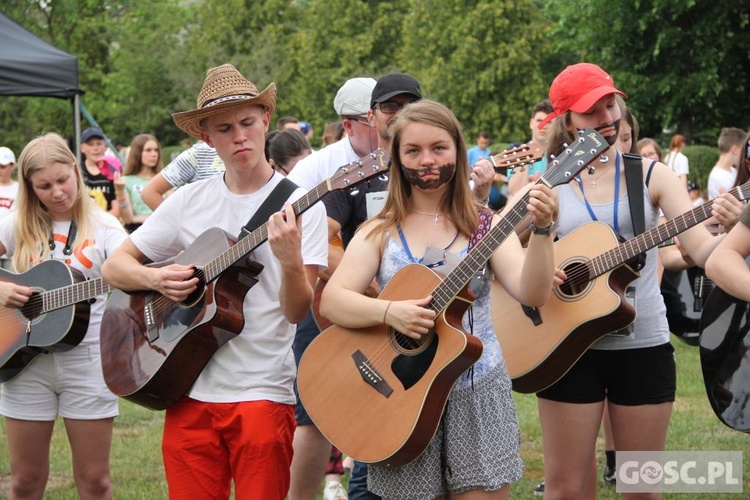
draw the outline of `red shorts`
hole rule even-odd
[[[229,498],[233,479],[235,484],[235,496],[237,500],[255,498],[284,500],[290,483],[290,467],[293,453],[292,442],[295,426],[293,406],[267,401],[257,401],[234,403],[205,403],[186,397],[166,410],[162,448],[170,499]]]

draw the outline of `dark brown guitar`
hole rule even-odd
[[[87,331],[89,323],[90,300],[109,292],[111,288],[99,279],[86,280],[80,272],[57,260],[50,260],[41,263],[21,274],[16,274],[0,269],[0,280],[34,288],[33,293],[25,305],[19,309],[0,307],[0,382],[6,382],[21,372],[37,355],[71,350],[81,342]]]
[[[176,303],[153,291],[125,292],[115,289],[107,305],[101,332],[102,362],[105,381],[114,394],[154,410],[165,409],[186,394],[212,356],[220,346],[240,334],[244,326],[243,301],[249,289],[257,282],[262,266],[242,258],[267,240],[268,222],[237,242],[221,229],[213,228],[204,232],[185,250],[172,260],[151,265],[162,266],[172,263],[195,264],[199,285],[197,291],[183,303]],[[295,214],[300,215],[327,194],[335,190],[345,189],[381,174],[389,169],[389,155],[381,148],[366,157],[340,168],[333,176],[312,189],[292,204]]]
[[[386,466],[400,466],[416,458],[427,446],[435,433],[449,394],[458,377],[480,358],[482,351],[481,341],[463,330],[462,317],[474,298],[466,286],[485,265],[492,254],[526,216],[529,197],[527,192],[471,250],[465,258],[444,278],[422,265],[409,265],[398,271],[378,297],[387,300],[418,299],[432,294],[433,300],[427,307],[436,312],[435,328],[417,342],[384,324],[360,329],[351,329],[334,325],[315,338],[302,356],[298,372],[298,386],[300,397],[309,415],[321,431],[338,449],[359,461]],[[592,129],[587,129],[575,144],[551,164],[545,176],[536,182],[553,186],[568,182],[608,147],[606,141]]]
[[[649,230],[623,243],[619,242],[613,230],[603,222],[590,222],[579,227],[555,243],[555,258],[557,267],[565,271],[568,279],[556,289],[543,307],[529,308],[518,303],[499,286],[492,289],[492,311],[493,321],[513,383],[513,390],[523,393],[538,392],[551,385],[564,375],[594,342],[605,335],[625,328],[635,320],[635,309],[624,297],[626,286],[640,275],[627,263],[646,251],[711,217],[712,200],[694,209]],[[731,190],[730,194],[741,200],[750,199],[750,182]]]

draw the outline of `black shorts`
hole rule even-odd
[[[668,402],[674,401],[676,390],[676,371],[674,355],[674,349],[669,342],[655,347],[619,350],[599,350],[589,349],[561,379],[551,386],[537,394],[538,397],[555,401],[580,404],[599,402],[607,399],[614,404],[630,406]]]

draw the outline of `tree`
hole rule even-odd
[[[508,142],[523,139],[529,136],[528,123],[532,105],[547,96],[547,83],[542,79],[540,65],[552,47],[545,39],[550,25],[532,1],[463,1],[459,0],[419,1],[411,1],[409,16],[404,20],[403,37],[404,48],[399,54],[399,60],[404,68],[419,76],[427,96],[445,103],[455,112],[470,138],[480,129],[490,131],[493,141],[504,140]]]
[[[555,22],[556,47],[576,54],[568,63],[587,61],[599,64],[612,74],[619,87],[629,95],[629,104],[634,110],[642,126],[643,135],[657,136],[666,127],[690,137],[703,130],[716,130],[722,126],[736,126],[746,128],[749,122],[745,106],[738,105],[746,100],[750,76],[747,48],[750,44],[750,12],[739,8],[735,0],[698,1],[694,0],[643,0],[627,1],[595,0],[573,3],[562,0],[548,0],[545,11]]]

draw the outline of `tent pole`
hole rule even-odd
[[[78,164],[81,165],[81,156],[80,143],[81,131],[80,108],[80,98],[79,94],[75,94],[73,98],[73,111],[74,133],[75,152]]]

